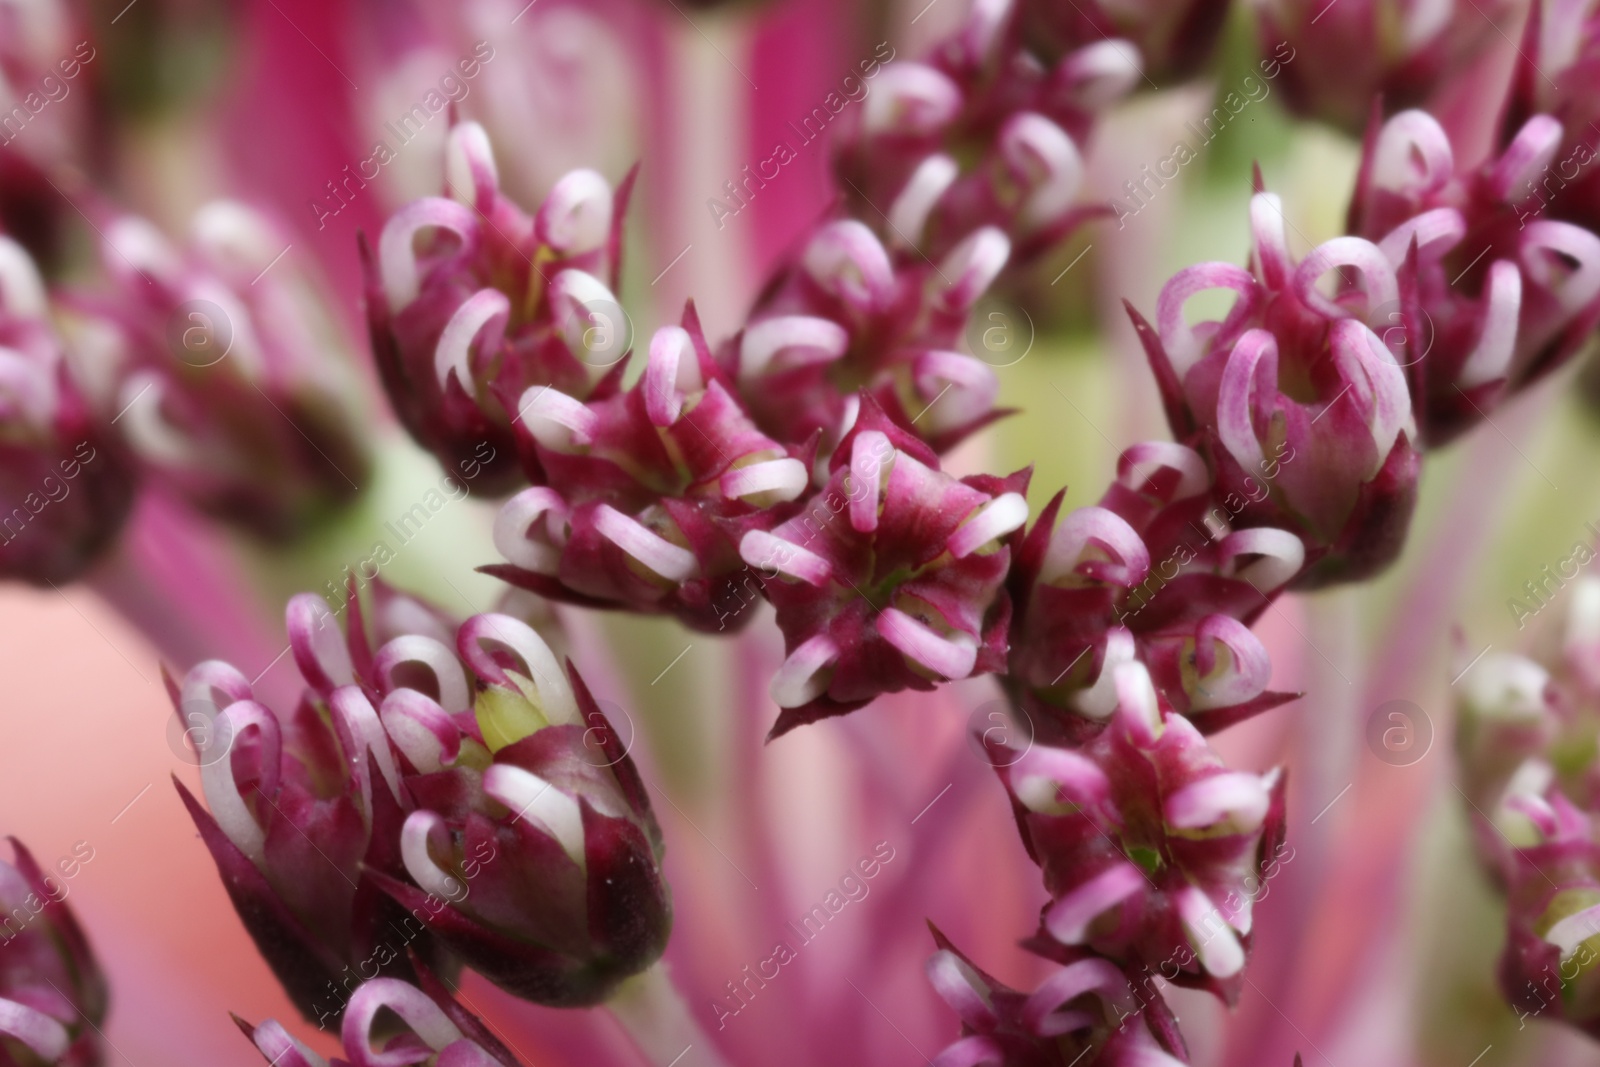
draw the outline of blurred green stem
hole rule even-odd
[[[667,973],[665,961],[659,961],[646,971],[627,980],[607,1004],[609,1010],[655,1067],[728,1067],[727,1063],[693,1017],[686,1002]]]

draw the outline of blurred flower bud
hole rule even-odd
[[[25,247],[46,275],[55,278],[65,265],[69,227],[78,217],[60,187],[79,173],[103,173],[111,156],[105,126],[113,96],[101,90],[109,66],[88,25],[88,11],[82,5],[64,0],[0,0],[0,230]]]
[[[1263,59],[1279,71],[1287,105],[1298,115],[1321,119],[1352,133],[1360,133],[1379,96],[1388,112],[1423,105],[1452,80],[1478,77],[1488,73],[1482,56],[1489,46],[1509,38],[1517,5],[1511,0],[1354,0],[1330,4],[1323,0],[1261,0],[1259,26]]]
[[[1459,680],[1457,751],[1478,857],[1507,900],[1507,940],[1498,969],[1502,992],[1520,1016],[1566,1021],[1600,1037],[1600,855],[1600,837],[1594,820],[1600,809],[1600,763],[1593,743],[1600,724],[1600,579],[1582,577],[1564,592],[1566,609],[1547,626],[1540,660],[1507,652],[1488,652],[1469,664]]]
[[[175,249],[148,221],[128,215],[106,225],[101,259],[116,288],[101,296],[82,295],[73,303],[83,314],[80,347],[113,377],[118,426],[149,477],[199,510],[273,542],[295,538],[351,501],[366,481],[370,462],[361,419],[351,402],[354,389],[328,354],[333,328],[292,262],[280,263],[290,245],[264,217],[238,203],[217,200],[197,212],[188,250]]]
[[[50,322],[44,286],[27,253],[11,239],[0,236],[0,575],[43,585],[72,581],[116,540],[131,507],[137,482],[112,431],[92,408],[66,360]]]
[[[108,998],[105,982],[87,941],[65,901],[67,887],[43,871],[23,844],[11,837],[14,859],[10,864],[0,861],[0,1020],[0,1059],[17,1067],[97,1067],[106,1061],[100,1027],[106,1017]]]

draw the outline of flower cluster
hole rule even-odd
[[[527,487],[501,509],[495,543],[509,563],[486,569],[528,590],[582,604],[670,612],[697,628],[725,630],[751,588],[775,606],[787,656],[770,689],[782,712],[772,734],[861,707],[881,694],[995,671],[1037,744],[1000,771],[1053,899],[1036,942],[1233,996],[1248,951],[1252,894],[1282,845],[1281,777],[1227,770],[1202,737],[1294,697],[1270,690],[1271,661],[1249,627],[1281,592],[1367,578],[1391,564],[1406,539],[1424,445],[1446,442],[1514,391],[1569,357],[1600,315],[1589,232],[1554,218],[1512,233],[1529,175],[1548,162],[1554,119],[1536,115],[1494,159],[1458,175],[1447,135],[1422,112],[1403,112],[1370,132],[1347,234],[1294,257],[1280,199],[1256,185],[1250,267],[1213,263],[1182,270],[1161,292],[1153,325],[1130,308],[1177,441],[1134,445],[1100,503],[1062,516],[1059,496],[1028,530],[1027,476],[951,478],[936,455],[993,416],[994,377],[981,360],[953,351],[974,302],[1008,264],[1055,244],[1079,222],[1080,147],[1098,107],[1128,91],[1139,68],[1129,45],[1079,42],[1045,65],[1024,44],[1072,37],[1020,7],[983,3],[928,64],[891,63],[836,160],[849,207],[889,202],[882,231],[862,217],[826,220],[763,292],[744,330],[714,354],[692,314],[657,333],[635,386],[527,360],[504,382],[505,292],[480,289],[495,240],[458,205],[430,201],[395,218],[404,269],[383,266],[388,295],[438,294],[437,331],[418,331],[443,384],[472,380],[498,395]],[[524,219],[499,196],[483,136],[468,125],[453,132],[451,166],[475,180],[477,214]],[[536,298],[526,328],[563,361],[583,351]],[[616,258],[614,219],[596,207],[582,252]],[[1188,301],[1214,288],[1234,293],[1223,319],[1190,324]],[[410,236],[423,224],[456,233],[416,259]],[[433,379],[397,401],[417,404]]]
[[[1207,747],[1201,736],[1293,697],[1268,690],[1272,664],[1248,627],[1281,591],[1368,578],[1394,561],[1408,530],[1423,447],[1446,442],[1577,351],[1600,318],[1600,239],[1571,221],[1529,218],[1532,186],[1561,144],[1561,124],[1547,114],[1528,117],[1499,153],[1470,171],[1456,172],[1450,140],[1431,116],[1411,110],[1371,128],[1350,213],[1351,234],[1292,256],[1282,202],[1258,186],[1250,206],[1254,245],[1249,269],[1210,263],[1183,270],[1161,291],[1154,324],[1128,309],[1151,363],[1176,442],[1138,444],[1120,457],[1116,480],[1099,503],[1059,517],[1059,496],[1013,549],[1009,664],[1003,683],[1033,745],[1024,753],[992,752],[1053,901],[1045,911],[1035,950],[1084,952],[1123,968],[1157,968],[1168,982],[1198,986],[1231,1000],[1248,951],[1252,904],[1282,845],[1281,775],[1231,772]],[[1547,915],[1549,882],[1523,877],[1512,891],[1538,897],[1530,931],[1589,905],[1563,895],[1559,915]],[[1232,290],[1234,304],[1221,319],[1191,323],[1185,312],[1191,297],[1211,289]],[[1554,806],[1549,834],[1583,828]],[[1483,747],[1498,758],[1518,750],[1499,737]],[[1512,974],[1527,971],[1527,952],[1507,957]],[[991,1052],[956,1053],[951,1062],[984,1062]],[[1030,1062],[1020,1053],[993,1057],[996,1063]]]
[[[774,575],[762,588],[777,610],[777,622],[785,637],[787,658],[772,682],[771,695],[782,711],[773,735],[809,721],[854,710],[882,694],[907,688],[932,689],[936,683],[1003,669],[1010,608],[1003,586],[1010,559],[1010,543],[1027,519],[1027,471],[1008,478],[978,476],[957,480],[940,471],[936,457],[919,441],[896,426],[865,398],[860,417],[834,455],[829,480],[795,517],[767,532],[747,532],[739,549],[750,566]]]
[[[167,686],[197,761],[201,797],[176,785],[242,921],[299,1012],[322,1027],[337,1022],[348,1067],[517,1067],[513,1056],[447,992],[464,967],[541,1006],[620,1005],[663,956],[674,918],[661,833],[642,778],[589,688],[516,606],[526,594],[588,607],[665,614],[703,633],[736,630],[769,602],[785,651],[768,691],[779,712],[770,736],[864,707],[882,695],[994,674],[1028,746],[983,742],[1049,898],[1025,947],[1053,967],[1032,994],[1002,986],[938,933],[927,976],[962,1024],[935,1067],[1163,1067],[1189,1058],[1161,983],[1239,998],[1263,883],[1284,859],[1285,775],[1229,768],[1206,737],[1288,701],[1254,625],[1281,594],[1371,578],[1397,559],[1410,527],[1424,451],[1456,438],[1593,341],[1600,313],[1600,179],[1595,176],[1600,20],[1594,0],[1535,8],[1499,130],[1481,162],[1420,106],[1462,83],[1510,0],[1455,20],[1449,0],[1267,0],[1259,31],[1303,56],[1285,77],[1291,107],[1351,129],[1369,121],[1345,234],[1293,253],[1283,202],[1255,176],[1248,264],[1199,263],[1170,278],[1149,318],[1128,307],[1174,438],[1128,447],[1098,502],[1065,512],[1065,490],[1030,517],[1030,471],[957,477],[939,457],[1002,414],[995,370],[969,349],[973,309],[1008,273],[1038,262],[1105,209],[1081,200],[1099,116],[1146,80],[1188,77],[1210,53],[1228,16],[1226,0],[974,0],[969,16],[922,61],[890,62],[839,130],[836,202],[780,265],[733,336],[708,340],[692,304],[639,348],[617,296],[632,179],[571,170],[531,212],[506,195],[485,128],[452,112],[444,139],[444,193],[403,205],[360,252],[366,325],[379,379],[404,429],[495,508],[493,575],[523,592],[464,621],[375,580],[334,609],[312,593],[288,601],[285,629],[304,690],[283,709],[230,663],[201,661]],[[226,200],[202,209],[181,249],[143,219],[101,212],[102,289],[51,300],[23,244],[0,238],[0,575],[51,585],[81,575],[118,535],[141,482],[271,543],[295,538],[350,501],[368,479],[368,441],[324,352],[331,334],[274,225]],[[1508,899],[1510,938],[1500,975],[1513,1004],[1600,1032],[1600,761],[1600,580],[1578,583],[1558,660],[1489,655],[1467,672],[1459,745],[1481,858]],[[81,933],[20,845],[15,865],[0,865],[0,1061],[96,1065],[106,995]],[[272,1064],[327,1067],[277,1021],[242,1028]],[[1190,301],[1219,291],[1233,302],[1220,318],[1191,322]],[[0,54],[8,76],[32,66],[5,39]]]
[[[663,327],[652,339],[644,373],[631,389],[586,403],[553,387],[529,387],[518,404],[517,439],[530,479],[544,481],[514,496],[501,510],[495,525],[495,544],[510,564],[485,568],[490,573],[541,594],[580,603],[645,612],[668,611],[698,630],[726,630],[745,570],[738,556],[742,536],[766,529],[789,515],[810,481],[810,448],[795,455],[757,429],[742,407],[733,383],[712,358],[691,306],[682,327]]]
[[[1222,494],[1242,499],[1231,526],[1289,529],[1306,543],[1306,568],[1296,580],[1301,588],[1368,577],[1394,560],[1409,524],[1419,467],[1412,402],[1398,358],[1375,329],[1398,307],[1395,269],[1376,245],[1359,237],[1335,237],[1295,264],[1287,249],[1282,202],[1273,194],[1258,191],[1252,200],[1253,271],[1222,263],[1201,264],[1181,271],[1161,290],[1154,327],[1130,310],[1150,359],[1175,436],[1202,454]],[[1188,324],[1184,307],[1194,295],[1212,289],[1232,290],[1237,296],[1225,319]],[[1323,290],[1326,275],[1338,281],[1332,294]]]
[[[1371,134],[1351,212],[1353,232],[1376,243],[1393,275],[1395,286],[1386,321],[1374,323],[1395,351],[1414,398],[1419,443],[1424,446],[1443,444],[1480,420],[1505,397],[1560,367],[1584,345],[1600,320],[1600,235],[1544,209],[1540,191],[1565,143],[1564,125],[1549,113],[1530,116],[1498,154],[1469,171],[1457,167],[1449,138],[1434,118],[1421,111],[1403,111]]]
[[[475,616],[459,624],[425,603],[381,588],[369,624],[352,589],[345,635],[320,597],[305,593],[291,600],[286,615],[291,650],[308,688],[291,715],[281,716],[253,699],[249,682],[227,663],[203,662],[172,686],[174,701],[199,754],[207,810],[178,785],[247,928],[303,1015],[320,1023],[349,1013],[356,984],[379,977],[414,980],[420,967],[449,976],[464,962],[515,994],[545,1004],[591,1004],[660,956],[670,925],[670,905],[658,871],[663,844],[641,782],[620,742],[577,675],[564,673],[544,640],[524,621],[501,612]]]
[[[1165,699],[1207,734],[1295,697],[1267,690],[1271,669],[1266,651],[1248,627],[1302,570],[1306,555],[1302,540],[1288,530],[1269,526],[1235,529],[1247,506],[1264,502],[1271,479],[1296,456],[1289,452],[1237,491],[1220,491],[1202,455],[1173,442],[1147,442],[1131,447],[1119,458],[1117,479],[1099,503],[1059,517],[1060,495],[1045,509],[1019,548],[1009,581],[1015,605],[1006,688],[1041,740],[1072,745],[1093,736],[1117,707],[1116,672],[1123,663],[1145,663]]]

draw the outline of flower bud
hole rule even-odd
[[[108,998],[105,981],[87,941],[65,901],[66,886],[43,872],[23,844],[11,837],[14,860],[9,864],[0,861],[0,978],[0,1057],[17,1067],[97,1067],[106,1061],[101,1027],[106,1017]]]
[[[112,430],[92,406],[65,359],[60,342],[49,323],[45,288],[28,254],[10,238],[0,237],[0,576],[46,585],[72,581],[115,541],[132,506],[136,479]]]
[[[1146,442],[1123,452],[1116,480],[1098,505],[1077,509],[1057,522],[1061,495],[1051,502],[1022,542],[1008,581],[1015,605],[1007,689],[1038,735],[1053,743],[1078,744],[1098,732],[1117,706],[1116,668],[1136,659],[1148,665],[1157,688],[1176,709],[1207,734],[1293,699],[1295,694],[1268,691],[1271,667],[1267,652],[1248,627],[1301,570],[1306,553],[1299,537],[1270,527],[1231,530],[1227,503],[1217,499],[1206,462],[1192,448],[1168,442]]]
[[[631,346],[631,325],[616,298],[620,229],[632,178],[616,191],[594,170],[574,170],[559,181],[533,217],[503,195],[488,138],[477,122],[462,122],[451,130],[447,154],[448,197],[430,197],[410,203],[391,216],[380,237],[376,256],[362,243],[369,334],[381,377],[393,407],[411,435],[450,471],[469,463],[480,473],[468,483],[472,493],[499,497],[527,479],[518,468],[512,406],[531,389],[550,389],[583,402],[615,393],[614,370]]]
[[[892,253],[861,223],[846,219],[822,228],[808,247],[801,261],[773,286],[722,358],[732,368],[752,418],[766,433],[794,448],[820,433],[824,449],[832,449],[851,426],[860,402],[852,386],[862,382],[866,393],[902,427],[941,451],[1005,413],[994,407],[1000,386],[992,368],[960,350],[971,309],[1009,260],[1012,244],[1001,230],[990,225],[971,231],[937,263],[907,247],[903,230],[891,239]],[[893,210],[907,222],[928,210],[926,189],[908,190]],[[932,174],[934,186],[949,175]]]
[[[741,610],[755,595],[753,580],[737,554],[742,535],[767,528],[796,511],[795,501],[810,487],[810,450],[797,456],[755,428],[739,400],[733,384],[712,358],[691,310],[683,327],[663,327],[651,342],[646,370],[631,390],[586,404],[551,388],[533,387],[524,394],[517,423],[520,446],[547,483],[524,490],[503,506],[495,525],[496,546],[510,563],[485,568],[486,572],[541,595],[588,605],[670,612],[697,629],[719,631],[748,620]]]
[[[1036,743],[1024,752],[996,752],[993,759],[1013,800],[1030,854],[1040,865],[1053,900],[1043,913],[1040,939],[1089,950],[1124,964],[1159,962],[1158,971],[1173,983],[1207,989],[1230,1001],[1237,997],[1249,945],[1254,902],[1265,893],[1264,882],[1283,861],[1283,774],[1280,768],[1261,775],[1229,771],[1193,726],[1158,695],[1143,664],[1128,661],[1114,668],[1115,705],[1106,728],[1077,750]]]
[[[521,1067],[520,1063],[479,1019],[454,1000],[437,982],[423,982],[427,992],[394,978],[374,978],[362,984],[352,995],[339,1035],[349,1067],[390,1067],[397,1062],[424,1067]],[[325,1061],[273,1019],[255,1027],[234,1015],[235,1022],[273,1067],[328,1067]],[[399,1034],[389,1029],[390,1019],[398,1019],[404,1028]]]
[[[235,202],[217,201],[196,213],[190,246],[180,251],[147,221],[127,215],[105,227],[101,261],[117,287],[102,298],[80,298],[86,345],[112,368],[117,426],[149,478],[199,510],[274,542],[294,538],[351,501],[366,481],[370,460],[352,403],[354,388],[328,356],[331,324],[292,260],[280,263],[291,244],[265,218]]]
[[[419,764],[406,783],[418,802],[400,833],[400,851],[413,885],[386,874],[376,876],[385,890],[470,966],[513,995],[551,1006],[591,1005],[606,1000],[620,982],[654,964],[665,948],[671,922],[670,899],[659,869],[664,846],[643,785],[622,744],[575,670],[563,677],[549,649],[531,628],[506,616],[480,615],[466,621],[457,636],[457,651],[472,676],[476,696],[459,755]]]
[[[757,425],[790,448],[820,433],[824,455],[850,430],[864,392],[899,425],[941,453],[1006,412],[995,407],[1000,385],[992,367],[966,351],[972,315],[981,297],[1007,273],[1032,264],[1104,207],[1077,203],[1085,176],[1081,150],[1098,114],[1131,89],[1141,70],[1134,46],[1097,32],[1052,51],[1049,32],[1027,35],[1022,28],[1039,6],[986,0],[974,5],[961,29],[927,62],[890,61],[876,77],[872,93],[843,125],[835,166],[850,216],[822,223],[763,291],[747,326],[720,356],[733,369]]]
[[[1181,270],[1162,290],[1155,327],[1129,309],[1156,374],[1175,436],[1204,454],[1215,483],[1214,494],[1233,528],[1270,526],[1292,530],[1307,543],[1307,566],[1294,585],[1304,589],[1368,576],[1388,565],[1399,551],[1414,507],[1419,459],[1412,442],[1418,437],[1406,372],[1393,348],[1405,352],[1406,338],[1377,334],[1402,297],[1395,266],[1378,245],[1358,237],[1335,237],[1295,265],[1286,251],[1280,201],[1272,194],[1257,193],[1251,204],[1256,240],[1254,272],[1214,262]],[[1207,290],[1232,290],[1235,305],[1223,320],[1188,325],[1183,308],[1192,297]]]
[[[1261,6],[1260,38],[1265,67],[1278,73],[1287,104],[1297,115],[1321,119],[1354,134],[1360,131],[1378,98],[1391,110],[1423,106],[1441,91],[1488,75],[1483,53],[1506,37],[1504,28],[1516,10],[1511,0],[1479,0],[1466,4],[1428,0],[1359,0],[1329,5],[1323,0],[1269,0]]]
[[[321,598],[305,593],[290,600],[286,614],[291,649],[308,687],[291,715],[282,716],[254,699],[250,681],[220,660],[200,663],[169,689],[186,735],[195,743],[206,807],[174,781],[216,864],[240,918],[292,1001],[307,1019],[324,1026],[344,1013],[357,983],[378,975],[412,979],[412,954],[449,974],[454,971],[418,915],[409,915],[380,891],[377,877],[405,874],[399,846],[402,823],[414,804],[402,781],[402,752],[414,751],[418,726],[403,735],[413,748],[391,744],[385,726],[398,734],[417,719],[407,715],[406,693],[432,708],[466,709],[469,699],[463,674],[448,646],[421,634],[398,635],[373,652],[353,589],[348,639]],[[396,685],[397,677],[431,689],[430,696]],[[438,726],[423,710],[422,726]]]
[[[760,572],[785,638],[787,658],[770,685],[772,697],[782,710],[772,736],[804,723],[854,710],[880,695],[908,688],[930,691],[937,683],[998,669],[1002,665],[1010,606],[1002,586],[1009,565],[1012,537],[1027,521],[1026,472],[1004,479],[982,476],[957,481],[941,471],[927,448],[894,426],[874,405],[865,404],[859,422],[834,455],[830,480],[794,517],[770,530],[746,532],[739,548],[746,563]]]
[[[1155,983],[1146,977],[1142,988],[1136,988],[1132,976],[1107,960],[1085,952],[1055,947],[1041,953],[1062,965],[1030,995],[1011,989],[978,968],[934,927],[939,949],[924,967],[931,984],[960,1017],[962,1036],[932,1060],[934,1067],[1066,1067],[1076,1063],[1133,1067],[1172,1067],[1187,1062],[1187,1051],[1173,1016]]]
[[[1076,205],[1084,174],[1080,147],[1096,116],[1134,85],[1141,70],[1135,49],[1126,42],[1111,42],[1097,34],[1049,72],[1046,61],[1017,43],[1018,5],[1003,0],[975,5],[964,29],[937,55],[937,65],[893,61],[884,69],[858,125],[847,131],[836,166],[864,221],[888,224],[882,235],[889,247],[940,260],[970,235],[995,227],[1018,245],[1010,260],[1027,261],[1054,245],[1087,218],[1104,210]],[[892,205],[885,214],[874,210],[880,202]],[[970,160],[965,170],[955,160]]]
[[[1574,171],[1562,124],[1549,115],[1531,115],[1508,139],[1504,148],[1471,171],[1458,166],[1449,137],[1432,117],[1418,110],[1396,114],[1370,136],[1351,213],[1354,231],[1377,242],[1395,276],[1399,296],[1380,321],[1370,323],[1396,355],[1410,385],[1422,445],[1443,444],[1490,415],[1496,405],[1565,363],[1583,347],[1600,317],[1600,240],[1590,228],[1597,218],[1575,218],[1558,210],[1553,198]]]

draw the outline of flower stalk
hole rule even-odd
[[[608,1010],[654,1067],[731,1067],[719,1052],[713,1039],[701,1027],[674,982],[665,962],[659,961],[646,970],[626,980],[606,1004]]]

